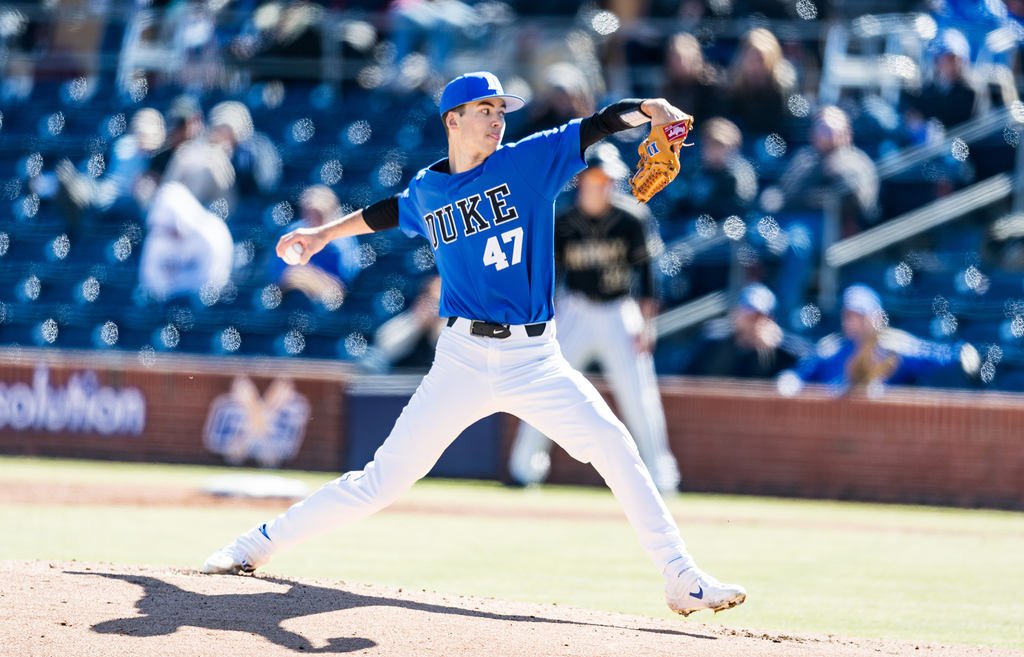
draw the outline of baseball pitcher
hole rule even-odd
[[[410,236],[420,235],[430,241],[442,281],[440,311],[447,325],[439,339],[433,365],[370,463],[329,483],[276,518],[253,528],[206,560],[204,573],[248,573],[267,563],[276,552],[380,511],[429,471],[446,447],[470,424],[497,411],[510,412],[544,432],[578,460],[592,463],[621,503],[642,544],[664,576],[668,606],[683,616],[701,609],[725,610],[745,601],[745,588],[720,583],[696,567],[626,427],[616,418],[591,384],[565,361],[554,337],[554,200],[565,184],[585,167],[583,150],[614,132],[652,122],[657,126],[689,124],[689,117],[663,100],[622,100],[589,117],[502,146],[506,113],[524,107],[523,99],[506,93],[493,73],[479,72],[462,75],[445,86],[439,109],[448,137],[448,156],[418,172],[405,191],[317,228],[300,228],[279,239],[277,255],[305,262],[332,239],[399,227]],[[666,176],[664,166],[643,176],[645,192],[657,189]]]

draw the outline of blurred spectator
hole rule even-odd
[[[462,31],[479,24],[479,20],[473,8],[458,0],[393,0],[388,12],[391,24],[391,38],[396,47],[396,61],[400,62],[408,55],[418,51],[421,46],[426,50],[425,54],[436,71],[443,72],[443,65],[451,50],[457,35]]]
[[[967,70],[970,64],[970,47],[964,34],[957,29],[948,28],[941,31],[931,45],[934,55],[934,66],[932,78],[921,89],[903,91],[900,104],[904,119],[904,124],[914,143],[922,143],[928,139],[928,119],[935,119],[944,127],[951,127],[968,120],[973,116],[976,105],[976,93],[967,80]]]
[[[441,280],[438,275],[427,277],[421,284],[418,296],[410,308],[385,322],[375,332],[373,342],[359,362],[364,367],[374,372],[383,373],[393,368],[403,368],[428,369],[433,361],[435,346],[446,323],[446,318],[439,317],[439,304],[441,292]]]
[[[562,62],[550,66],[545,73],[545,82],[546,92],[532,104],[529,124],[525,128],[523,136],[562,125],[570,120],[591,115],[596,111],[594,95],[590,84],[581,70],[573,64]]]
[[[961,27],[980,27],[979,34],[983,35],[988,31],[1006,23],[1008,16],[1008,8],[1016,4],[1017,0],[935,0],[927,4],[928,8],[940,25],[955,25]]]
[[[149,298],[160,301],[183,295],[202,295],[204,304],[219,297],[219,292],[229,280],[233,264],[234,246],[230,232],[222,219],[204,208],[185,185],[173,181],[165,183],[158,189],[147,216],[147,234],[143,244],[140,260],[139,287]]]
[[[819,341],[814,350],[793,369],[782,373],[777,381],[780,392],[788,397],[796,393],[808,382],[829,384],[840,394],[857,387],[866,388],[869,394],[880,394],[885,384],[901,384],[912,383],[941,369],[958,366],[971,376],[977,375],[981,358],[970,343],[939,344],[922,340],[905,332],[888,328],[880,297],[875,291],[865,285],[855,284],[846,289],[843,296],[842,335],[831,334]]]
[[[153,184],[142,184],[150,161],[165,140],[165,127],[162,115],[154,109],[144,108],[133,114],[128,132],[113,143],[109,165],[105,166],[101,155],[92,157],[86,164],[87,173],[82,173],[68,160],[59,161],[55,171],[59,186],[55,188],[56,200],[71,225],[77,225],[83,212],[90,208],[119,217],[126,215],[129,220],[136,220],[141,208],[147,207],[154,192]],[[39,193],[44,199],[47,194]]]
[[[165,182],[181,182],[201,204],[208,207],[214,202],[222,199],[227,202],[228,214],[233,210],[235,201],[235,172],[231,159],[239,143],[249,139],[253,133],[253,126],[250,114],[244,105],[236,101],[225,101],[213,107],[209,113],[208,128],[204,135],[181,146],[170,160],[164,175]]]
[[[307,265],[288,265],[280,258],[271,255],[267,277],[277,282],[283,292],[298,290],[313,302],[333,311],[340,306],[348,287],[360,270],[359,242],[357,237],[336,239],[310,259]],[[301,222],[303,227],[316,227],[337,219],[342,215],[338,198],[330,188],[323,185],[315,185],[304,190],[300,199]],[[297,227],[289,225],[289,231]]]
[[[95,204],[100,210],[107,210],[119,199],[132,198],[138,188],[142,197],[137,197],[140,206],[145,207],[152,197],[153,188],[139,189],[138,184],[147,171],[151,159],[165,141],[166,133],[164,119],[158,111],[145,107],[134,114],[131,121],[129,133],[114,142],[111,161],[107,175],[97,181]]]
[[[201,135],[204,127],[204,117],[202,109],[198,102],[192,95],[182,94],[172,100],[166,116],[167,128],[167,137],[160,151],[151,159],[149,169],[152,176],[159,182],[168,166],[171,159],[181,146]]]
[[[663,275],[662,284],[666,302],[671,304],[728,286],[733,255],[731,243],[727,240],[704,243],[708,226],[722,225],[731,216],[745,216],[758,192],[758,180],[754,168],[740,153],[742,136],[737,126],[727,119],[715,117],[700,124],[698,134],[699,162],[685,166],[673,184],[665,190],[676,199],[671,211],[662,219],[660,228],[662,237],[669,245],[667,254],[656,271]],[[695,255],[688,244],[698,235],[703,237],[696,243],[701,245]],[[676,257],[682,266],[689,266],[685,273],[674,264]]]
[[[274,28],[273,43],[267,53],[272,56],[283,57],[298,57],[318,60],[322,54],[322,39],[320,33],[320,26],[325,17],[323,7],[314,2],[302,0],[289,3],[280,13],[280,17]]]
[[[769,211],[776,211],[781,207],[788,211],[821,210],[828,199],[832,197],[837,183],[843,187],[844,217],[859,224],[873,223],[877,216],[878,178],[874,163],[865,153],[853,145],[853,131],[846,112],[835,106],[824,106],[817,111],[810,130],[810,145],[796,151],[782,174],[778,186],[765,191],[761,201],[775,207],[765,207]]]
[[[698,125],[711,116],[711,109],[714,99],[718,73],[714,66],[705,61],[702,46],[692,34],[682,33],[673,36],[669,41],[665,59],[665,82],[661,95],[673,105],[692,115]]]
[[[249,15],[242,25],[238,35],[231,39],[229,47],[231,55],[243,61],[258,55],[287,58],[299,58],[318,61],[322,55],[322,39],[320,27],[324,19],[324,8],[317,3],[300,0],[287,3],[275,1],[265,2]]]
[[[764,28],[755,28],[744,36],[727,72],[726,80],[720,90],[715,113],[720,114],[735,121],[748,137],[761,137],[780,130],[786,117],[787,100],[796,83],[794,70],[791,64],[784,59],[780,43],[770,31]]]
[[[761,196],[761,206],[766,212],[775,214],[784,232],[784,242],[779,240],[773,248],[782,253],[782,263],[775,288],[779,298],[780,317],[795,326],[796,322],[790,318],[793,311],[802,305],[804,292],[819,257],[825,210],[833,201],[837,202],[843,232],[852,234],[877,220],[879,181],[874,162],[862,151],[854,146],[852,129],[846,113],[834,106],[825,106],[817,112],[810,129],[810,145],[797,150],[781,176],[779,184],[765,190]]]
[[[742,134],[737,126],[728,120],[718,116],[699,124],[698,134],[700,154],[700,166],[684,168],[675,182],[673,192],[680,194],[673,213],[676,218],[667,226],[663,226],[663,237],[670,239],[676,237],[680,231],[671,226],[706,214],[719,221],[733,215],[743,216],[757,196],[758,186],[757,175],[752,165],[739,154],[742,144]]]
[[[749,378],[772,378],[785,369],[793,367],[810,349],[810,344],[804,339],[784,331],[774,320],[776,301],[775,295],[764,284],[754,283],[742,289],[727,318],[712,320],[704,325],[702,338],[694,350],[694,355],[683,371],[687,374]]]
[[[215,87],[221,80],[223,65],[216,29],[216,9],[224,7],[226,3],[209,3],[198,0],[172,3],[167,10],[163,24],[163,42],[173,45],[169,64],[177,82],[182,88],[200,92]]]

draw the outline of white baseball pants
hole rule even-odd
[[[469,320],[459,319],[454,326],[443,329],[432,367],[401,414],[389,436],[363,470],[350,472],[328,483],[265,526],[267,541],[256,531],[248,533],[270,554],[366,517],[392,503],[415,482],[426,475],[450,443],[466,428],[480,419],[500,411],[512,413],[550,435],[573,457],[593,464],[621,504],[642,545],[663,574],[672,575],[694,565],[677,528],[624,425],[616,418],[595,388],[562,357],[552,321],[541,336],[527,337],[524,326],[513,326],[511,338],[497,339],[469,335]]]
[[[638,303],[630,297],[604,303],[594,302],[581,295],[569,294],[556,299],[556,311],[559,323],[559,342],[563,356],[573,368],[583,370],[596,359],[600,364],[610,383],[622,418],[636,442],[641,456],[660,491],[675,491],[680,481],[678,464],[669,447],[666,422],[651,353],[637,353],[633,342],[643,328],[643,319]],[[522,484],[539,483],[547,477],[550,464],[550,440],[544,435],[547,431],[527,420],[519,429],[511,454],[509,466],[513,479]]]

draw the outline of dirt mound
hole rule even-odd
[[[191,569],[68,562],[4,561],[0,563],[0,593],[7,618],[0,626],[0,653],[15,655],[174,655],[261,656],[348,652],[382,656],[441,655],[505,656],[510,655],[600,655],[610,657],[644,655],[744,656],[781,655],[847,656],[889,654],[960,656],[1024,655],[1020,652],[814,635],[785,635],[757,630],[736,630],[681,620],[650,618],[556,606],[397,590],[335,581],[258,575],[250,577],[206,576]]]

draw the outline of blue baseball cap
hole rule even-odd
[[[516,111],[524,107],[525,102],[523,98],[505,93],[499,80],[491,72],[482,71],[465,74],[450,81],[446,86],[442,95],[439,109],[442,116],[447,112],[461,105],[489,98],[502,98],[506,104],[505,113]]]
[[[746,312],[755,312],[770,317],[774,316],[776,308],[776,296],[768,287],[760,283],[754,283],[746,286],[741,290],[736,302],[736,307]]]
[[[854,284],[846,289],[843,296],[843,307],[853,312],[868,316],[874,316],[883,310],[881,297],[871,288],[862,284]]]
[[[954,28],[947,28],[940,31],[938,35],[929,46],[936,56],[945,53],[950,53],[962,60],[969,62],[971,59],[971,50],[968,39],[962,32]]]

